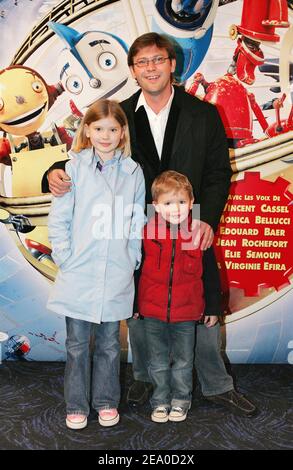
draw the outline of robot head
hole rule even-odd
[[[156,0],[152,26],[153,30],[161,34],[167,34],[175,47],[177,60],[176,70],[174,75],[177,80],[184,83],[197,69],[205,56],[211,41],[213,28],[213,24],[217,11],[219,0]]]
[[[175,35],[173,28],[180,30],[184,38],[188,32],[192,32],[194,38],[200,39],[205,35],[207,31],[213,24],[216,14],[219,0],[157,0],[155,5],[157,13],[156,16],[161,18],[161,23],[169,24],[169,28],[172,28],[172,33],[177,37],[178,31]],[[171,31],[165,31],[169,34]]]
[[[0,71],[0,129],[14,135],[28,135],[36,131],[44,122],[48,109],[51,105],[50,88],[38,72],[25,66],[18,65],[12,66]]]
[[[58,64],[60,71],[60,80],[65,90],[80,110],[84,109],[98,99],[109,97],[125,85],[128,79],[129,73],[127,63],[127,48],[123,41],[113,35],[98,31],[91,31],[83,33],[79,33],[75,30],[64,25],[50,22],[48,22],[49,27],[62,39],[66,46],[60,53]]]

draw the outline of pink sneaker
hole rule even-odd
[[[105,427],[112,426],[116,425],[119,421],[120,417],[118,412],[116,408],[113,408],[109,409],[103,409],[99,411],[99,423],[100,425]]]
[[[66,426],[71,429],[82,429],[86,427],[87,425],[87,416],[82,414],[71,414],[66,416]]]

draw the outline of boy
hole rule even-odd
[[[144,229],[144,253],[145,257],[139,284],[138,299],[139,312],[144,321],[149,358],[149,372],[153,387],[153,394],[150,401],[153,409],[151,416],[153,422],[184,421],[191,405],[192,375],[194,356],[195,324],[203,318],[205,308],[202,275],[202,252],[199,247],[195,248],[194,233],[191,229],[192,222],[191,211],[194,202],[193,189],[187,177],[175,171],[165,171],[154,180],[151,190],[153,202],[156,212]],[[209,312],[214,316],[217,312]],[[216,269],[216,265],[209,268]]]

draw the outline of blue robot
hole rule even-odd
[[[205,56],[211,41],[213,29],[213,24],[217,11],[219,0],[156,0],[152,25],[152,29],[159,33],[168,35],[175,47],[177,59],[177,65],[174,76],[180,82],[185,82],[197,69]]]
[[[114,94],[116,99],[124,97],[119,95],[120,90],[124,93],[129,77],[129,73],[127,63],[127,47],[123,40],[116,36],[105,32],[97,31],[89,31],[81,33],[72,28],[62,24],[49,22],[48,25],[64,43],[65,47],[58,56],[58,65],[60,72],[60,81],[76,108],[83,113],[92,103],[98,99],[111,97]]]

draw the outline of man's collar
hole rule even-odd
[[[144,95],[142,91],[139,96],[135,110],[135,112],[142,106],[146,108],[144,109],[148,109],[154,112],[151,108],[147,103]],[[170,108],[174,97],[174,86],[172,86],[172,90],[171,95],[168,101],[164,107],[165,108],[162,108],[160,112],[167,108]]]

